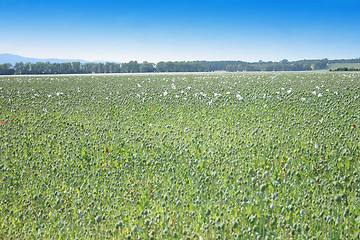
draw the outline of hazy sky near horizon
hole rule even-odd
[[[127,0],[106,0],[98,1],[70,0],[56,1],[0,0],[0,53],[9,53],[38,58],[62,58],[126,62],[131,60],[156,62],[165,61],[211,60],[276,61],[284,59],[293,60],[327,58],[331,59],[360,57],[360,1],[355,0],[203,0],[166,1],[162,0],[143,1]]]

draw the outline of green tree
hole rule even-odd
[[[140,71],[143,72],[154,72],[155,70],[154,64],[152,63],[150,63],[145,61],[141,64],[140,69]]]
[[[75,74],[81,73],[81,69],[80,66],[81,68],[81,63],[79,62],[74,62],[73,61],[72,66],[73,73],[77,73]]]
[[[327,67],[327,63],[328,65],[329,60],[325,58],[326,59],[319,60],[314,64],[314,68],[317,69],[326,69]]]
[[[9,63],[4,63],[6,64],[1,64],[0,67],[0,75],[13,75],[15,72],[13,68],[12,70],[12,65]]]
[[[105,73],[105,65],[103,63],[99,63],[97,64],[98,66],[98,73]]]
[[[61,72],[64,74],[70,74],[72,70],[72,67],[70,62],[66,62],[68,63],[62,63],[61,66]]]
[[[15,74],[20,74],[20,76],[23,72],[24,73],[25,64],[22,62],[17,62],[14,66],[14,68],[13,68],[15,72]]]
[[[52,63],[50,66],[50,72],[53,74],[60,74],[62,73],[61,64],[59,63]]]
[[[156,66],[156,71],[161,72],[166,72],[166,63],[162,61],[162,62],[157,63]]]
[[[231,72],[235,72],[236,70],[236,66],[234,65],[229,65],[226,67],[226,71]]]
[[[30,63],[29,62],[27,63],[24,64],[23,74],[30,74]]]
[[[131,61],[128,63],[124,63],[121,65],[122,71],[122,72],[129,73],[133,73],[140,72],[140,64],[136,61]]]

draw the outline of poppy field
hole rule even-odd
[[[360,129],[360,72],[291,73],[218,73],[192,74],[33,76],[0,76],[0,239],[292,239],[360,239]]]

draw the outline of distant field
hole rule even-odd
[[[331,64],[327,67],[329,68],[327,69],[334,70],[338,68],[345,68],[343,67],[352,68],[359,68],[360,70],[360,63],[334,63],[336,64]]]
[[[0,239],[360,239],[360,92],[360,72],[336,73],[293,72],[289,73],[243,73],[128,75],[26,76],[0,77]]]

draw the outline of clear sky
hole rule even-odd
[[[83,0],[37,1],[18,0],[0,0],[0,53],[9,53],[38,58],[64,58],[126,62],[131,60],[156,62],[165,61],[211,60],[276,61],[284,59],[293,60],[327,58],[331,59],[360,57],[360,0],[354,0],[200,0],[147,0],[103,0],[99,1]]]

